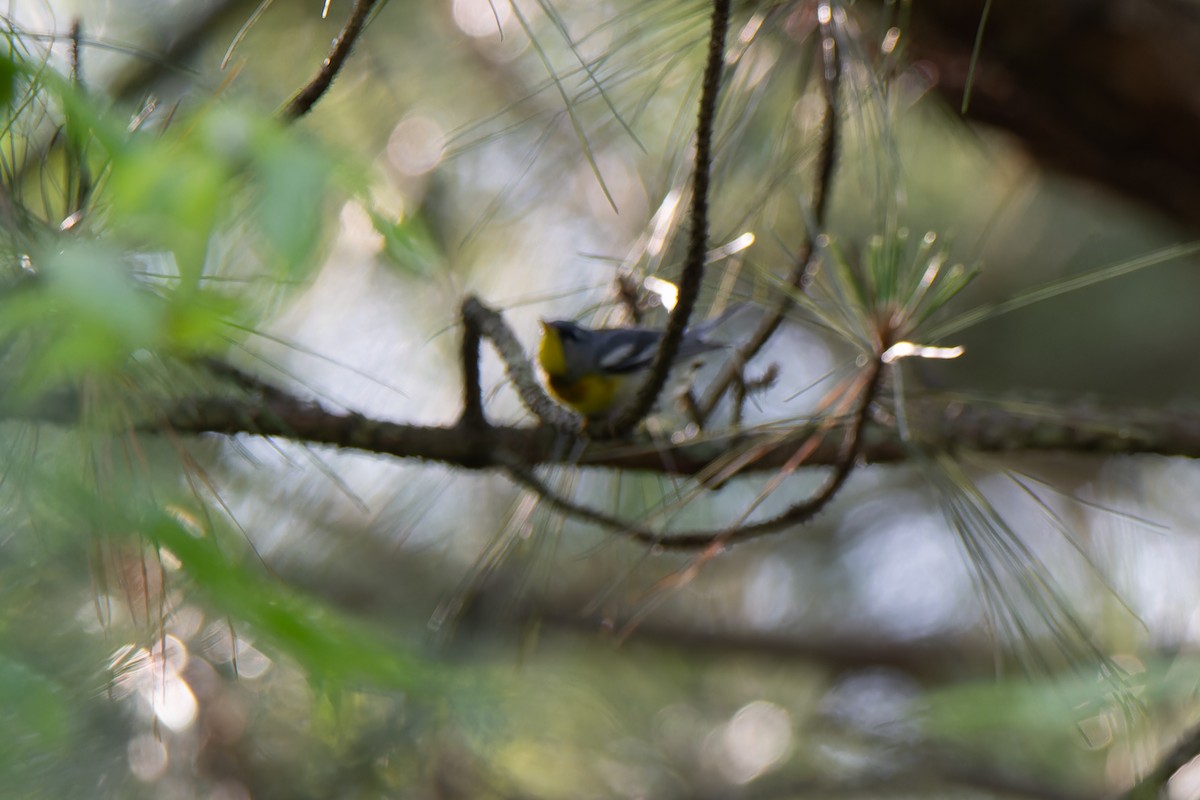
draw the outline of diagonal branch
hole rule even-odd
[[[925,0],[911,5],[911,16],[904,28],[911,63],[930,64],[931,88],[943,96],[948,107],[958,109],[969,90],[968,119],[1008,131],[1045,167],[1091,181],[1162,213],[1193,233],[1200,227],[1200,113],[1194,77],[1200,70],[1200,12],[1192,0],[1094,0],[1082,5],[1025,0],[992,3],[982,48],[976,48],[982,3],[957,0]],[[894,15],[907,14],[897,3],[876,3]]]
[[[370,13],[378,0],[356,0],[349,18],[317,73],[305,86],[300,89],[280,112],[281,118],[286,121],[293,121],[308,113],[316,103],[327,91],[346,60],[363,29]]]

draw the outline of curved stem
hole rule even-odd
[[[842,488],[857,464],[865,430],[870,418],[870,408],[878,393],[884,365],[881,358],[876,357],[866,375],[853,423],[845,438],[833,471],[822,487],[811,497],[790,507],[776,516],[753,524],[709,530],[699,530],[667,534],[627,522],[559,495],[529,470],[512,464],[506,464],[505,469],[513,480],[536,493],[543,502],[574,518],[610,529],[638,542],[667,550],[688,551],[742,542],[808,522],[825,509]]]
[[[469,296],[463,301],[462,312],[465,327],[463,351],[464,388],[466,392],[464,408],[464,421],[483,420],[479,382],[479,338],[487,338],[492,342],[505,365],[508,377],[513,383],[524,405],[541,422],[563,432],[578,432],[579,420],[548,397],[541,387],[520,344],[499,313],[486,306],[475,297]]]
[[[825,99],[825,118],[810,205],[817,230],[809,230],[795,256],[792,270],[787,279],[787,284],[794,289],[801,289],[815,266],[813,239],[825,225],[838,142],[840,138],[839,96],[841,81],[841,63],[830,15],[819,15],[821,40],[820,47],[823,61],[822,86]],[[722,398],[740,379],[745,366],[775,334],[793,303],[790,293],[785,291],[778,299],[774,307],[759,323],[752,335],[737,350],[734,358],[727,361],[697,405],[696,418],[700,424],[709,418]]]
[[[702,86],[697,126],[690,220],[690,234],[675,308],[671,312],[654,360],[647,376],[630,405],[619,412],[612,425],[612,434],[620,436],[632,431],[651,410],[666,382],[698,297],[704,269],[708,235],[708,200],[714,128],[730,13],[731,0],[714,0],[707,59]]]

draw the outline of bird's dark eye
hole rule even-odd
[[[556,326],[562,339],[574,341],[579,338],[579,334],[576,328],[572,325],[568,323],[562,323]]]

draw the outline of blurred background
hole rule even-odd
[[[458,306],[468,292],[499,309],[529,351],[542,318],[622,325],[617,278],[674,280],[680,267],[695,114],[710,6],[697,0],[381,3],[329,94],[290,127],[273,115],[317,70],[351,10],[349,1],[269,2],[9,2],[3,152],[6,271],[49,275],[45,288],[4,297],[5,383],[22,403],[64,383],[77,387],[83,411],[67,425],[6,421],[0,601],[0,778],[16,797],[292,798],[355,797],[1092,797],[1114,795],[1146,772],[1195,717],[1198,474],[1186,459],[1060,454],[933,457],[923,463],[859,469],[832,508],[813,523],[715,555],[663,554],[561,516],[501,476],[257,437],[182,437],[136,425],[167,402],[211,389],[211,380],[171,362],[211,354],[330,407],[406,423],[452,424],[460,411]],[[828,223],[832,251],[854,264],[882,240],[923,271],[919,242],[979,275],[937,319],[1116,265],[1116,277],[957,330],[939,344],[966,347],[957,361],[905,367],[903,390],[931,389],[1061,412],[1115,402],[1168,413],[1194,404],[1200,378],[1187,360],[1199,333],[1196,257],[1184,259],[1196,222],[1174,206],[1091,169],[1102,157],[1065,164],[1026,121],[1048,102],[1069,125],[1070,98],[1092,92],[1069,58],[1024,66],[1054,76],[1059,97],[1009,92],[1010,116],[994,91],[1009,46],[1045,54],[1013,34],[1011,8],[984,30],[978,68],[980,127],[961,116],[961,53],[971,54],[982,13],[863,1],[833,7],[843,76],[838,106],[840,136]],[[701,307],[768,304],[805,236],[823,113],[815,3],[735,3],[717,131],[709,269]],[[813,492],[821,472],[739,478],[715,492],[666,476],[557,468],[545,475],[561,492],[627,518],[685,529],[767,517]],[[783,425],[821,412],[836,381],[855,371],[854,350],[797,311],[750,369],[778,365],[778,379],[747,406],[745,425]],[[489,418],[519,423],[526,415],[490,351],[483,362]],[[1138,34],[1178,10],[1182,40],[1195,12],[1156,2],[1145,17],[1108,16],[1104,35]],[[1056,11],[1023,22],[1029,41],[1061,35]],[[1130,136],[1130,173],[1156,156],[1154,137]],[[1200,773],[1182,771],[1169,796],[1197,797]],[[1095,56],[1116,71],[1131,53],[1114,44]],[[1071,29],[1083,44],[1097,26]]]

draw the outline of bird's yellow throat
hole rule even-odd
[[[542,321],[542,334],[538,351],[538,363],[549,379],[566,374],[567,368],[561,339],[557,331],[552,328],[549,324]]]

